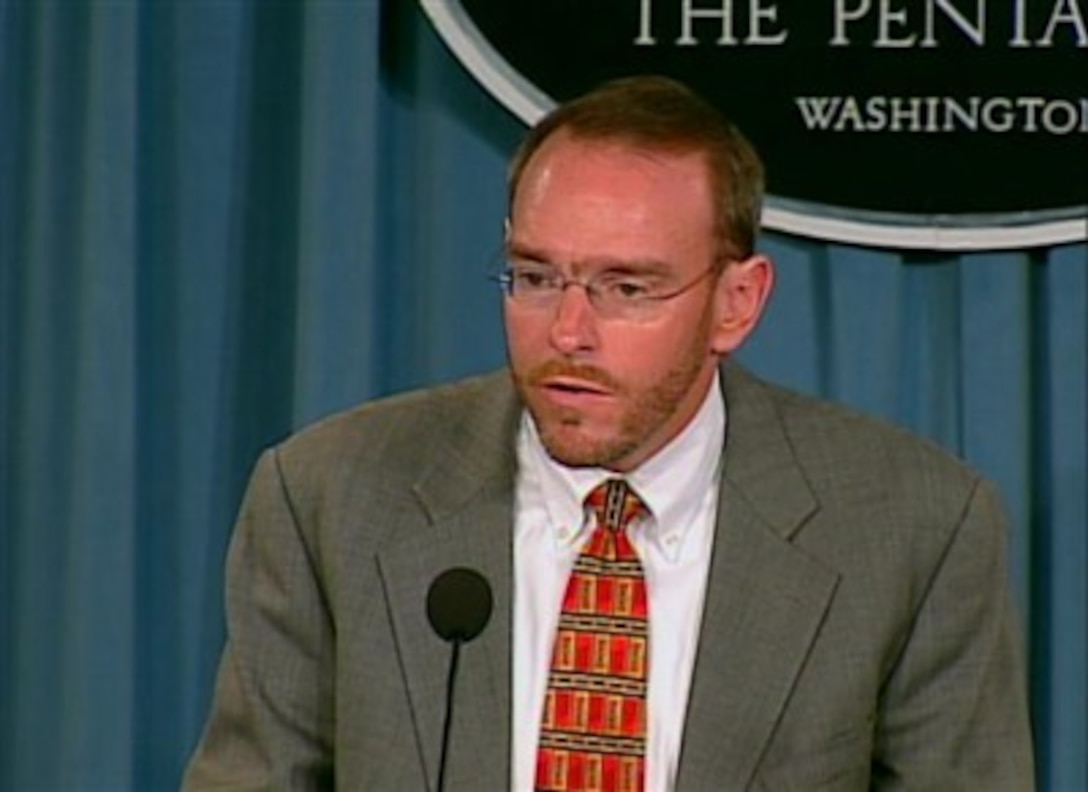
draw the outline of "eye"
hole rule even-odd
[[[525,266],[515,266],[510,268],[510,276],[515,290],[526,292],[551,290],[555,286],[557,278],[554,272],[537,267]]]
[[[623,277],[611,278],[600,284],[600,289],[611,299],[626,302],[636,302],[650,297],[652,293],[649,282],[644,279],[629,277]]]

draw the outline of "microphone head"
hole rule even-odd
[[[427,595],[427,616],[435,632],[446,641],[470,641],[482,632],[490,617],[492,609],[492,596],[490,584],[479,572],[466,568],[452,568],[442,573],[432,582]]]

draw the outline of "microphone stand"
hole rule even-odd
[[[451,637],[452,651],[447,679],[446,708],[443,730],[436,792],[444,792],[444,787],[447,756],[452,720],[454,701],[454,686],[462,641],[459,636]]]

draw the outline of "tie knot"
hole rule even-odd
[[[623,479],[609,479],[597,486],[586,498],[586,504],[595,514],[598,524],[612,531],[623,531],[637,515],[644,510],[644,505],[638,496]]]

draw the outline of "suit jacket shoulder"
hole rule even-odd
[[[416,457],[408,467],[412,476],[417,476],[420,469],[419,458],[432,455],[437,451],[453,451],[458,454],[486,447],[490,452],[499,450],[490,443],[505,444],[512,424],[517,418],[517,407],[508,375],[502,370],[438,386],[401,393],[369,401],[321,420],[297,432],[278,446],[282,460],[320,466],[358,465],[380,461],[382,471],[391,472],[389,462]]]
[[[897,502],[910,511],[912,525],[947,524],[949,514],[961,510],[982,477],[976,470],[941,446],[889,422],[834,403],[803,394],[763,381],[735,366],[726,366],[725,389],[730,421],[726,472],[763,491],[773,482],[774,490],[768,494],[768,501],[781,500],[783,489],[770,473],[794,468],[804,480],[805,496],[812,495],[823,508],[853,508],[861,502],[879,500],[890,507]],[[918,512],[932,511],[932,521]]]
[[[448,509],[467,498],[482,482],[513,475],[514,455],[513,443],[520,410],[506,371],[499,371],[435,387],[385,397],[326,418],[288,438],[274,450],[278,464],[301,511],[332,505],[336,508],[361,508],[372,514],[395,506],[388,499],[423,498],[435,509]],[[307,524],[324,524],[322,520],[301,520]]]

